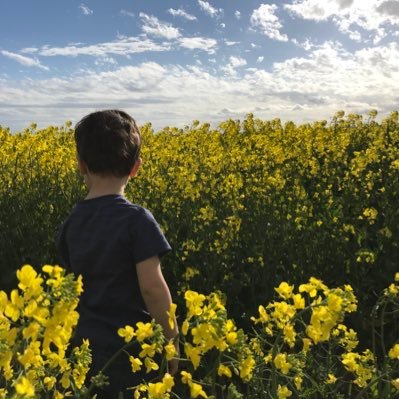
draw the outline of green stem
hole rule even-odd
[[[384,339],[384,323],[385,311],[387,304],[386,302],[385,302],[382,309],[380,321],[381,325],[381,345],[384,357],[385,359],[386,357],[386,351]]]

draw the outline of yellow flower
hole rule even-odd
[[[232,373],[229,367],[226,366],[222,364],[220,364],[218,368],[217,374],[220,376],[225,376],[229,378],[233,377],[232,376]]]
[[[189,319],[194,316],[198,316],[202,314],[202,305],[205,299],[205,297],[203,294],[199,294],[195,291],[187,290],[184,296],[186,301],[186,305],[188,310],[187,317]]]
[[[140,322],[136,323],[136,336],[138,341],[141,342],[146,339],[152,337],[154,332],[153,329],[153,327],[151,323],[147,323]]]
[[[182,333],[183,335],[187,335],[189,326],[189,324],[187,320],[184,320],[183,324],[182,325]]]
[[[269,315],[268,315],[264,306],[260,305],[259,304],[258,310],[260,318],[256,318],[252,316],[251,319],[253,321],[256,323],[267,323],[270,319]]]
[[[397,378],[391,381],[391,382],[394,387],[398,390],[399,390],[399,378]]]
[[[340,312],[342,308],[342,304],[343,302],[342,298],[334,294],[329,294],[327,298],[327,305],[329,309],[335,312]]]
[[[26,265],[16,272],[19,282],[18,286],[21,290],[26,292],[26,298],[29,299],[32,295],[37,296],[41,294],[42,290],[42,285],[43,279],[39,277],[37,273],[31,265]]]
[[[171,391],[171,390],[174,385],[174,378],[169,373],[165,373],[165,374],[162,380],[163,383],[167,392]]]
[[[392,359],[398,359],[399,361],[399,343],[397,344],[395,344],[390,350],[388,354],[388,356]]]
[[[253,370],[255,366],[255,362],[254,358],[250,355],[249,355],[241,361],[240,362],[238,366],[238,368],[240,372],[240,376],[244,381],[248,381],[252,378]]]
[[[64,372],[61,378],[60,382],[62,387],[65,389],[69,388],[71,383],[70,378],[71,375],[71,371],[67,370],[69,371]]]
[[[238,341],[238,336],[237,332],[233,331],[232,331],[226,334],[226,340],[229,345],[233,345],[237,343]]]
[[[136,358],[132,356],[129,356],[129,361],[130,361],[133,373],[134,373],[140,370],[143,363],[142,362],[139,358]]]
[[[278,369],[284,374],[288,374],[289,371],[292,366],[288,361],[287,363],[287,355],[284,353],[278,353],[274,359],[274,363],[277,369]]]
[[[201,348],[193,346],[189,343],[185,342],[184,349],[187,356],[191,361],[193,365],[194,369],[197,369],[200,363],[201,357]]]
[[[374,208],[365,208],[363,212],[363,216],[368,220],[370,224],[374,224],[375,221],[378,215],[378,211]]]
[[[203,345],[208,349],[209,349],[215,345],[215,341],[216,331],[214,326],[210,323],[205,322],[198,325],[191,330],[192,336],[193,334],[193,341],[194,343],[199,345]]]
[[[148,357],[146,357],[144,361],[144,364],[146,368],[146,372],[148,373],[152,370],[158,370],[159,368],[159,366],[155,361]]]
[[[167,311],[168,316],[168,320],[170,328],[173,329],[174,329],[175,321],[175,314],[177,306],[176,304],[172,303],[171,303],[169,311]]]
[[[167,360],[171,360],[177,353],[176,347],[172,339],[168,344],[164,346],[164,349],[166,354],[166,358]]]
[[[119,328],[117,332],[120,337],[124,338],[125,342],[127,343],[131,341],[135,335],[134,328],[128,325],[127,325],[123,328]]]
[[[166,390],[165,389],[163,382],[158,382],[156,383],[149,383],[147,388],[148,390],[149,397],[153,399],[164,399],[165,397]]]
[[[143,343],[141,346],[142,349],[139,355],[141,358],[146,357],[154,357],[156,349],[156,345],[155,343],[151,344]]]
[[[297,389],[300,390],[302,388],[303,378],[301,375],[296,375],[294,378],[294,382]]]
[[[30,397],[34,397],[35,395],[35,389],[33,384],[25,377],[21,377],[17,382],[15,387],[16,391],[19,395]]]
[[[302,339],[303,345],[303,346],[302,350],[306,353],[312,345],[312,340],[308,338],[304,338]]]
[[[337,380],[337,379],[334,374],[329,373],[328,376],[327,380],[326,381],[327,384],[334,384]]]
[[[358,363],[358,354],[351,352],[347,352],[349,353],[345,353],[341,356],[342,358],[342,362],[344,365],[349,371],[356,372],[359,366]]]
[[[191,373],[185,371],[181,371],[182,381],[182,382],[186,384],[191,383],[192,379],[192,377]]]
[[[162,381],[154,383],[149,383],[148,386],[143,385],[139,387],[139,389],[135,391],[137,392],[143,391],[147,390],[150,398],[153,399],[165,399],[170,397],[168,393],[174,385],[174,379],[170,374],[166,373],[163,378]],[[141,397],[135,393],[135,398]]]
[[[295,309],[304,309],[305,305],[305,301],[301,294],[296,294],[292,296],[292,297],[294,304]]]
[[[292,348],[295,344],[296,332],[292,324],[286,324],[284,327],[283,331],[284,333],[284,341]]]
[[[183,275],[184,279],[187,281],[194,277],[196,275],[200,274],[199,270],[193,267],[188,266],[186,269],[185,273]]]
[[[192,382],[189,385],[191,398],[196,398],[199,396],[203,397],[204,398],[208,398],[207,394],[204,392],[203,387],[199,384]]]
[[[292,295],[293,289],[294,287],[290,285],[286,282],[281,282],[278,288],[275,288],[275,291],[284,299],[289,299]]]
[[[279,383],[277,392],[278,398],[279,399],[285,399],[292,396],[292,391],[288,389],[288,387],[284,385],[285,386],[281,386]]]
[[[11,318],[12,321],[16,322],[19,318],[21,314],[22,310],[24,306],[24,301],[22,297],[18,294],[18,290],[14,289],[11,293],[10,297],[11,301],[6,305],[5,310],[4,312],[7,317]]]
[[[25,367],[23,368],[28,368],[29,366],[38,367],[43,363],[43,360],[40,354],[40,342],[36,341],[32,341],[29,345],[25,350],[23,354],[18,356],[18,361]]]
[[[393,284],[390,284],[387,290],[390,295],[395,296],[399,294],[399,288],[396,284],[392,283]]]
[[[64,269],[59,266],[45,265],[42,268],[43,272],[47,273],[48,274],[53,278],[58,279],[64,274]]]
[[[48,376],[44,378],[43,382],[47,389],[49,390],[53,389],[54,386],[56,382],[56,378],[53,376]]]

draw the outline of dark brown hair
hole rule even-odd
[[[124,112],[119,110],[106,110],[94,112],[82,118],[76,125],[75,130],[75,140],[77,148],[77,152],[80,159],[85,162],[90,172],[97,174],[110,175],[121,177],[129,175],[136,161],[139,157],[141,141],[140,137],[140,133],[135,121],[131,116]]]

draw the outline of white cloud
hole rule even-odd
[[[337,25],[338,29],[343,33],[348,35],[352,39],[356,41],[362,41],[362,36],[358,28],[365,30],[374,35],[373,39],[374,43],[377,43],[391,32],[397,29],[390,30],[390,27],[394,27],[399,25],[399,1],[395,0],[332,0],[328,1],[320,0],[294,0],[293,4],[287,4],[283,6],[294,15],[308,20],[323,21],[330,20]]]
[[[365,48],[351,54],[336,42],[326,42],[310,50],[306,57],[295,57],[274,64],[267,70],[260,67],[247,69],[237,66],[233,75],[209,72],[209,67],[195,66],[188,67],[171,65],[162,66],[154,62],[144,63],[134,66],[116,67],[105,72],[87,71],[68,77],[36,80],[28,79],[13,82],[8,79],[0,80],[0,119],[3,125],[12,125],[13,129],[22,128],[34,121],[44,126],[63,123],[67,119],[78,120],[84,115],[97,109],[116,107],[124,109],[132,114],[141,123],[151,121],[156,128],[168,125],[183,126],[195,119],[208,122],[217,122],[225,119],[227,110],[233,117],[240,118],[253,111],[257,117],[268,119],[277,117],[300,122],[330,118],[339,109],[363,113],[376,107],[381,115],[393,111],[397,105],[399,86],[399,44],[395,43]],[[235,65],[244,64],[236,56]]]
[[[48,67],[41,64],[39,60],[8,51],[2,50],[1,53],[2,55],[15,61],[22,65],[30,67],[37,67],[44,70],[48,71],[49,69]]]
[[[241,12],[237,10],[236,10],[234,14],[237,19],[240,19],[241,17]]]
[[[161,22],[154,16],[150,16],[144,13],[139,14],[143,22],[142,30],[146,33],[154,36],[161,37],[165,38],[169,40],[178,38],[180,35],[179,29],[174,27],[170,24],[166,22]]]
[[[96,58],[95,65],[99,66],[110,65],[117,65],[117,64],[116,60],[112,57],[101,57],[97,59]]]
[[[252,43],[250,43],[251,48],[259,48],[262,46]]]
[[[220,67],[221,70],[227,75],[233,77],[237,76],[237,73],[236,69],[244,66],[247,65],[247,61],[243,58],[234,56],[230,56],[228,64]]]
[[[175,9],[171,8],[167,11],[173,16],[179,16],[191,21],[197,20],[197,18],[193,15],[188,13],[182,9]]]
[[[122,9],[121,11],[120,9],[120,14],[127,17],[131,17],[131,18],[135,17],[135,14],[132,12],[128,11],[124,9]]]
[[[79,6],[79,8],[83,14],[84,15],[89,15],[93,14],[93,10],[92,10],[83,3],[82,2]]]
[[[74,57],[82,55],[86,55],[98,57],[105,56],[112,54],[125,56],[130,54],[141,53],[149,51],[167,51],[171,49],[171,45],[163,43],[162,44],[158,44],[147,38],[141,38],[120,36],[117,40],[114,41],[90,45],[76,45],[61,47],[56,47],[44,46],[39,49],[29,49],[25,52],[36,53],[42,56],[67,56]]]
[[[259,8],[255,9],[252,14],[250,19],[251,27],[255,29],[259,29],[262,33],[271,39],[281,41],[288,41],[288,38],[286,34],[281,34],[280,29],[282,28],[282,24],[280,23],[279,18],[275,15],[275,11],[279,8],[274,4],[261,4]]]
[[[28,47],[21,49],[20,52],[23,53],[33,53],[37,51],[39,49],[36,47]]]
[[[198,3],[200,7],[202,10],[213,18],[215,17],[219,17],[223,11],[221,8],[217,9],[210,4],[209,2],[201,0],[198,0]]]
[[[65,56],[69,57],[86,56],[91,56],[100,58],[104,60],[113,55],[129,57],[129,55],[147,52],[155,52],[170,51],[177,46],[192,50],[201,50],[213,55],[217,48],[217,41],[211,38],[197,37],[179,37],[172,43],[167,42],[157,43],[148,38],[119,36],[117,40],[110,42],[101,43],[89,45],[74,45],[62,47],[50,47],[48,44],[39,48],[26,48],[23,50],[27,53],[50,57],[55,56]]]
[[[233,68],[235,68],[247,65],[247,62],[244,58],[232,56],[230,58],[230,66],[231,64]]]
[[[238,44],[239,44],[241,43],[237,41],[233,41],[225,40],[226,45],[228,46],[232,46]]]
[[[314,43],[308,38],[305,41],[301,42],[300,42],[296,39],[295,38],[291,39],[292,44],[293,43],[297,46],[302,48],[307,51],[308,51],[318,46],[318,45]]]
[[[180,37],[179,42],[181,47],[193,50],[196,49],[202,50],[207,52],[210,54],[214,54],[216,51],[217,46],[217,42],[216,40],[211,38],[195,37]]]
[[[261,63],[264,59],[264,57],[262,56],[260,56],[258,57],[256,62],[259,63]]]
[[[224,29],[226,26],[226,24],[225,23],[221,23],[220,26],[220,27]]]

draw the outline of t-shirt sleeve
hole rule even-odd
[[[150,211],[144,208],[141,208],[137,216],[131,221],[130,226],[131,250],[134,262],[136,264],[149,258],[155,256],[161,257],[170,251],[171,247],[164,235],[159,225]]]

